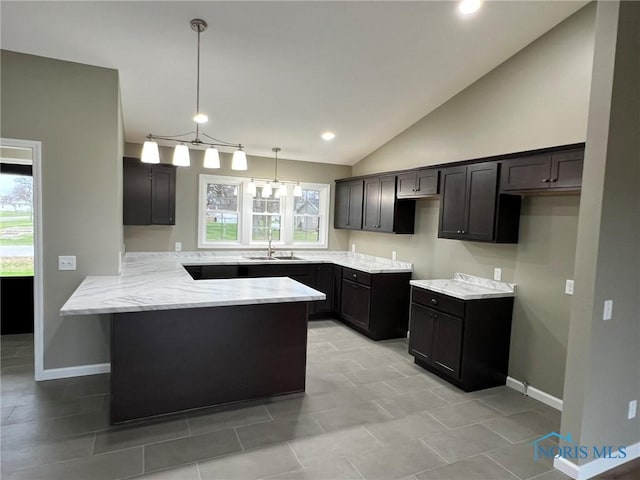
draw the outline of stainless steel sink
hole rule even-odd
[[[251,260],[269,261],[288,260],[304,260],[300,258],[292,255],[287,255],[285,256],[274,256],[270,257],[266,256],[253,256],[243,257]]]
[[[278,259],[279,260],[303,260],[302,258],[291,255],[286,255],[288,256],[275,256],[274,258]]]
[[[274,261],[279,259],[277,257],[259,256],[253,256],[249,257],[244,257],[250,260],[255,260]]]

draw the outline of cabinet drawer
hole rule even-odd
[[[343,270],[343,277],[352,281],[366,285],[371,285],[371,275],[367,273],[345,267]]]
[[[464,301],[442,294],[420,288],[412,287],[412,301],[415,303],[430,307],[458,317],[463,317],[465,308]]]

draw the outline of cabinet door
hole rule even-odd
[[[377,231],[392,233],[394,230],[396,195],[396,177],[394,176],[379,177],[380,187],[380,210]]]
[[[334,228],[357,229],[362,229],[363,189],[363,180],[351,181],[337,182],[336,187],[334,213]]]
[[[397,175],[397,198],[413,198],[416,196],[417,174],[416,172],[410,172],[406,173]]]
[[[171,165],[153,165],[151,168],[151,224],[168,225],[175,225],[175,204],[176,168]]]
[[[443,170],[441,176],[441,197],[440,216],[438,237],[443,238],[460,238],[465,218],[466,173],[468,167],[451,167]]]
[[[551,156],[548,154],[544,154],[502,161],[501,178],[501,192],[530,190],[547,189],[551,178],[550,167],[551,169]]]
[[[416,196],[429,196],[438,194],[438,189],[439,171],[436,169],[424,169],[418,171],[416,181]]]
[[[432,363],[433,336],[434,330],[434,312],[430,309],[424,307],[414,303],[411,304],[410,322],[409,353],[414,357],[430,364]]]
[[[343,278],[342,284],[341,315],[344,319],[367,329],[369,329],[370,308],[369,309],[370,297],[370,288],[365,286]]]
[[[469,240],[492,241],[495,236],[495,223],[497,195],[497,186],[498,166],[497,162],[486,162],[467,166],[467,172],[465,218],[461,239]]]
[[[462,347],[463,331],[463,323],[462,319],[447,314],[434,312],[433,317],[435,321],[434,338],[432,354],[432,361],[434,366],[449,375],[457,379],[460,377],[460,367]]]
[[[581,187],[584,152],[583,148],[565,152],[553,153],[551,163],[551,169],[550,188],[577,188]]]
[[[151,220],[151,174],[149,165],[142,163],[138,158],[123,158],[123,225],[149,225]]]
[[[341,309],[342,275],[342,267],[334,264],[332,272],[332,299],[331,297],[332,305],[332,310],[334,314],[340,315]]]
[[[380,219],[381,198],[380,189],[380,179],[376,177],[364,179],[364,197],[363,220],[362,230],[378,231]]]
[[[326,313],[331,312],[333,287],[333,264],[321,264],[312,266],[315,271],[315,283],[314,288],[326,294],[326,300],[312,302],[314,313]]]

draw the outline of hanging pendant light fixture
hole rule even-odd
[[[296,197],[302,197],[302,189],[299,183],[299,181],[295,186],[293,192],[293,196]]]
[[[219,152],[215,147],[228,147],[236,148],[233,154],[231,169],[236,170],[247,170],[247,159],[242,144],[228,142],[219,140],[200,131],[200,125],[208,122],[208,116],[200,110],[200,34],[208,29],[208,23],[201,19],[194,19],[190,21],[191,29],[197,32],[197,71],[196,94],[196,112],[193,119],[196,125],[195,132],[172,136],[161,136],[148,134],[142,150],[141,161],[145,163],[159,163],[159,150],[156,140],[160,140],[178,143],[175,148],[173,158],[173,164],[179,166],[190,166],[189,150],[185,143],[198,147],[208,147],[205,151],[203,167],[208,168],[220,168]],[[196,134],[192,140],[181,138],[192,134]],[[202,141],[200,135],[211,141]]]

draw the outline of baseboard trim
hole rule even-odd
[[[557,410],[562,411],[563,407],[563,400],[553,396],[543,391],[529,385],[526,389],[527,396],[539,401]],[[525,394],[525,383],[511,377],[507,377],[506,382],[507,386],[521,393]]]
[[[44,369],[36,380],[39,381],[76,377],[81,376],[109,373],[111,369],[110,363],[103,363],[101,364],[96,364],[50,369]]]
[[[576,480],[587,480],[603,473],[619,467],[624,464],[634,460],[640,457],[640,442],[627,446],[626,450],[627,456],[623,459],[610,459],[600,458],[579,466],[564,458],[559,457],[554,459],[554,468]]]

